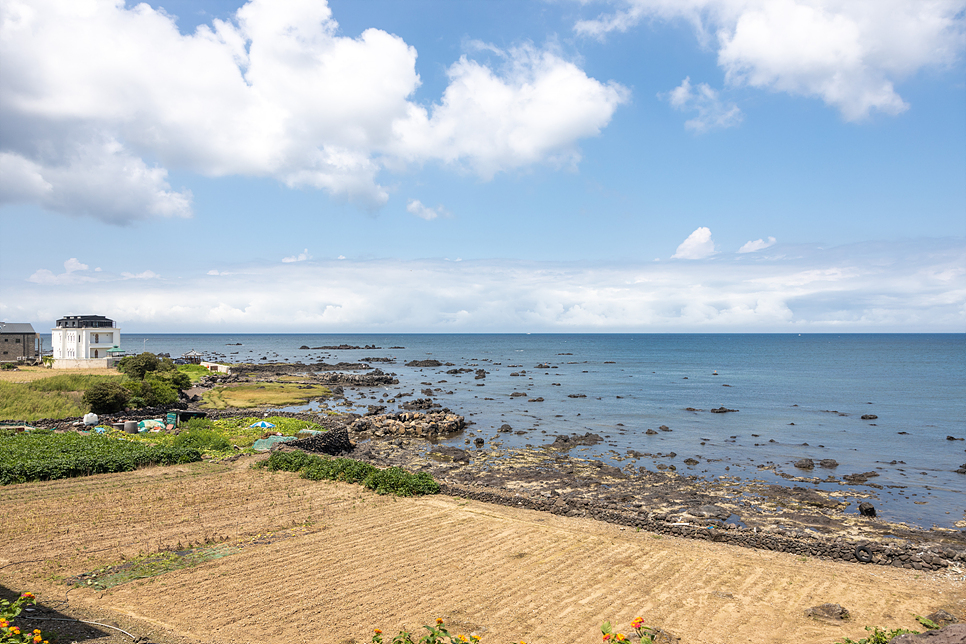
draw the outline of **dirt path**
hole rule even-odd
[[[864,625],[916,627],[913,616],[941,608],[966,617],[966,588],[962,572],[929,573],[831,562],[651,534],[590,521],[439,496],[410,499],[381,498],[355,485],[299,480],[295,475],[250,470],[248,458],[228,465],[201,464],[0,488],[0,514],[18,519],[0,522],[0,584],[13,589],[33,589],[43,602],[64,600],[66,578],[140,554],[210,540],[238,539],[280,530],[278,538],[254,543],[237,554],[99,592],[85,588],[69,591],[69,606],[115,616],[130,629],[139,625],[158,642],[184,639],[210,643],[286,641],[347,643],[368,641],[374,626],[392,634],[404,627],[414,630],[440,616],[462,633],[477,632],[486,642],[599,642],[599,623],[609,619],[624,627],[637,614],[693,644],[756,642],[831,644],[844,636],[864,637]],[[803,618],[803,609],[825,602],[841,603],[853,613],[850,624],[828,624]]]

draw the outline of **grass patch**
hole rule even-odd
[[[238,417],[215,420],[201,419],[193,419],[181,426],[182,430],[177,436],[163,432],[150,432],[134,435],[109,432],[109,435],[144,444],[166,446],[190,446],[200,450],[206,456],[216,457],[239,453],[253,453],[252,447],[255,441],[271,433],[277,433],[288,436],[297,436],[301,430],[326,431],[323,426],[304,420],[275,416],[267,417]],[[276,426],[270,429],[249,427],[262,419]]]
[[[247,383],[231,386],[218,386],[205,393],[203,406],[214,409],[224,409],[228,407],[239,408],[248,408],[270,406],[283,406],[304,404],[312,399],[331,395],[331,389],[318,385],[304,386],[293,383]]]
[[[185,365],[180,365],[177,367],[177,371],[187,374],[193,384],[198,382],[205,376],[211,375],[211,371],[205,367],[195,364],[189,364]]]
[[[0,435],[0,485],[83,476],[100,473],[130,471],[142,466],[179,464],[201,460],[203,454],[196,449],[144,444],[101,435],[83,435],[71,432],[63,434],[37,431],[15,434]]]
[[[379,494],[392,494],[398,496],[415,496],[438,493],[440,488],[430,474],[423,472],[412,474],[398,467],[379,469],[367,463],[347,458],[329,458],[298,451],[273,453],[269,458],[253,465],[273,471],[282,471],[299,472],[301,477],[310,480],[335,480],[361,484]]]
[[[31,421],[43,418],[59,418],[80,416],[89,411],[89,407],[82,401],[83,392],[92,385],[99,382],[111,381],[120,382],[126,380],[126,375],[99,375],[79,373],[63,373],[26,382],[10,382],[0,381],[0,420],[16,420]],[[49,374],[49,370],[44,371]]]

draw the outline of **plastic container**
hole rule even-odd
[[[138,422],[134,421],[125,421],[123,425],[123,430],[127,433],[135,434],[138,433]]]

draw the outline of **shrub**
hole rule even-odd
[[[439,493],[440,485],[426,472],[411,474],[398,467],[391,467],[383,470],[377,470],[366,477],[363,483],[368,488],[379,494],[393,494],[399,496],[414,496]]]
[[[129,391],[117,382],[107,381],[93,383],[84,393],[83,402],[88,405],[94,413],[111,413],[123,410],[131,397]]]
[[[367,463],[347,458],[326,458],[300,451],[275,452],[267,459],[254,466],[275,471],[283,471],[300,472],[300,477],[311,480],[337,480],[353,483],[360,483],[379,494],[393,494],[399,496],[413,496],[438,493],[440,488],[437,482],[426,472],[411,474],[398,467],[392,467],[382,470]]]
[[[232,447],[227,440],[223,436],[209,429],[189,429],[178,434],[174,439],[173,446],[177,448],[191,448],[202,451],[227,451]]]
[[[155,354],[148,352],[144,352],[135,356],[126,356],[120,360],[117,366],[118,370],[137,380],[143,380],[147,372],[156,371],[160,368],[161,362]]]

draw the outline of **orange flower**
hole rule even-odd
[[[381,629],[376,628],[375,630],[374,628],[374,633],[377,634],[382,634],[382,633]]]
[[[35,597],[34,593],[29,592],[26,592],[22,593],[21,598],[26,599],[34,599]]]
[[[4,618],[0,618],[0,628],[5,628],[9,626],[9,622]]]
[[[443,621],[445,621],[441,618],[437,618],[436,620],[436,624],[439,625],[443,624]]]
[[[636,617],[631,623],[631,627],[635,629],[636,630],[641,628],[643,624],[643,618],[641,617]]]
[[[611,638],[611,634],[607,633],[603,635],[603,641],[609,641]]]
[[[627,639],[623,634],[619,633],[616,636],[616,641],[620,642],[624,642]]]
[[[10,632],[15,635],[19,635],[21,632],[19,628],[15,626],[10,629]]]
[[[33,639],[34,644],[41,644],[42,640],[42,639],[41,635],[35,635]]]

